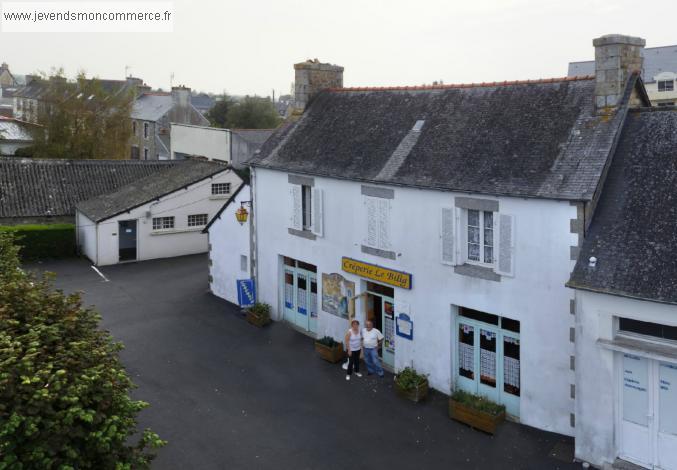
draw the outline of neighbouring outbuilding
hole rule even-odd
[[[186,160],[165,170],[136,181],[109,193],[78,203],[76,209],[77,244],[82,253],[99,266],[119,263],[177,256],[206,252],[208,248],[207,235],[202,232],[208,222],[239,189],[244,182],[230,166],[213,162]]]

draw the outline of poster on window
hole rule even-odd
[[[322,310],[328,313],[347,319],[349,314],[348,309],[350,299],[355,296],[355,283],[347,280],[341,275],[337,273],[328,274],[322,273]]]

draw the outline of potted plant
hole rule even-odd
[[[453,419],[465,423],[472,427],[491,434],[494,434],[498,425],[505,420],[505,407],[491,401],[484,397],[476,395],[460,390],[456,390],[449,400],[449,416]]]
[[[407,367],[397,374],[395,378],[395,387],[396,391],[400,396],[416,403],[420,401],[426,397],[428,393],[428,380],[426,376],[418,373],[414,368]]]
[[[270,313],[270,305],[263,303],[256,303],[251,307],[246,310],[246,320],[250,323],[258,327],[263,327],[271,322]]]
[[[315,341],[315,349],[319,354],[321,358],[329,362],[334,363],[340,362],[344,357],[344,353],[343,344],[334,340],[331,336],[325,336],[324,337]]]

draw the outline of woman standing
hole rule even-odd
[[[359,371],[360,358],[362,345],[362,333],[361,333],[359,321],[355,320],[352,320],[351,327],[348,331],[345,337],[345,341],[347,348],[349,358],[348,359],[348,366],[346,380],[349,380],[354,368],[355,375],[362,378],[362,375]]]

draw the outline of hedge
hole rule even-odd
[[[14,234],[18,244],[21,248],[20,255],[23,260],[33,260],[51,258],[62,258],[76,256],[76,247],[75,226],[72,224],[50,224],[48,225],[32,225],[0,226],[0,232],[10,232]]]

